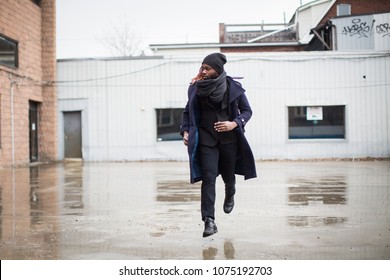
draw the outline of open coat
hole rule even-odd
[[[245,180],[257,177],[254,158],[249,144],[244,134],[244,128],[246,124],[250,119],[252,115],[252,111],[244,91],[240,83],[228,76],[227,81],[229,85],[229,111],[230,121],[235,121],[238,125],[235,129],[238,136],[238,154],[236,162],[236,169],[235,173],[239,175],[243,175]],[[189,132],[188,141],[188,149],[190,168],[190,182],[193,183],[202,180],[202,175],[198,151],[199,139],[198,131],[200,116],[200,108],[196,92],[197,90],[196,83],[189,86],[188,93],[188,101],[184,110],[180,131],[182,136],[185,130]]]

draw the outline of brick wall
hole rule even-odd
[[[55,87],[43,84],[44,80],[55,80],[56,67],[55,58],[55,0],[41,0],[41,8],[30,0],[0,0],[0,33],[18,42],[18,67],[14,68],[0,65],[0,166],[21,165],[30,163],[29,148],[29,100],[39,102],[39,118],[38,129],[39,149],[38,160],[54,160],[56,156],[56,98]]]
[[[386,0],[337,0],[335,3],[322,20],[320,24],[326,23],[329,19],[337,16],[337,4],[351,4],[351,14],[369,14],[390,12],[390,1]],[[261,46],[259,47],[243,47],[237,48],[233,47],[225,48],[221,48],[221,51],[226,53],[233,52],[272,52],[295,51],[301,51],[305,50],[305,46],[298,46],[294,47],[284,46],[273,46],[267,47]],[[220,23],[220,36],[222,36],[224,31],[222,26]]]
[[[39,114],[40,129],[39,134],[42,140],[39,142],[40,160],[54,160],[57,154],[57,102],[56,89],[53,84],[50,83],[43,87],[42,96],[43,94],[43,101],[40,107]],[[56,81],[56,19],[55,0],[42,0],[42,45],[42,77],[43,81]]]
[[[240,48],[229,47],[227,48],[221,47],[221,52],[224,53],[245,52],[257,52],[255,53],[264,52],[281,52],[298,51],[302,51],[304,50],[303,46],[271,46],[251,47],[247,46],[249,47],[238,47]]]

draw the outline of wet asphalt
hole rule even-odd
[[[218,177],[216,212],[217,234],[206,238],[202,238],[203,226],[200,215],[200,183],[189,185],[188,162],[66,162],[0,169],[0,260],[52,259],[57,260],[124,260],[167,260],[178,259],[197,260],[224,259],[247,260],[390,260],[390,160],[370,161],[273,161],[257,162],[258,178],[244,181],[242,177],[237,177],[237,191],[235,208],[231,214],[225,214],[222,208],[224,193],[222,181]]]

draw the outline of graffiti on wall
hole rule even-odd
[[[382,23],[376,24],[375,19],[374,19],[370,22],[368,22],[360,18],[355,18],[353,19],[352,20],[351,25],[345,26],[342,29],[342,34],[348,36],[360,38],[367,38],[376,34],[383,37],[390,37],[390,24],[388,23]]]

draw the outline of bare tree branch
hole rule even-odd
[[[112,25],[111,29],[108,31],[104,37],[100,39],[101,43],[106,47],[112,56],[128,57],[140,55],[142,51],[142,46],[143,40],[141,36],[135,32],[128,20],[125,17],[121,22],[116,24],[117,25]]]

